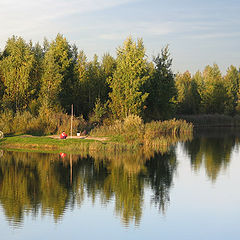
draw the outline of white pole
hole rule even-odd
[[[72,129],[73,115],[73,105],[72,103],[71,110],[71,139],[72,137],[72,130],[74,129]]]

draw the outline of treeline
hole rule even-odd
[[[81,116],[93,122],[101,122],[105,119],[123,119],[131,114],[140,116],[147,120],[166,119],[178,114],[202,114],[217,113],[235,115],[240,109],[239,70],[233,66],[229,67],[225,76],[222,75],[217,65],[207,66],[203,72],[198,72],[192,76],[189,72],[174,74],[172,70],[172,60],[170,56],[168,47],[163,48],[160,53],[151,60],[147,58],[144,45],[141,39],[134,41],[130,36],[117,50],[116,58],[106,53],[100,60],[96,54],[90,62],[82,50],[78,50],[75,45],[71,45],[63,35],[58,34],[52,43],[45,39],[42,46],[38,43],[26,42],[23,38],[14,36],[8,39],[4,48],[0,55],[0,105],[1,111],[9,111],[13,114],[26,111],[31,113],[34,117],[46,115],[48,111],[70,113],[72,104],[74,104],[74,116]]]

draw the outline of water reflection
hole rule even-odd
[[[184,143],[184,148],[187,153],[190,157],[192,166],[195,171],[198,171],[203,166],[208,177],[214,182],[215,182],[221,170],[225,170],[229,164],[231,158],[231,154],[239,138],[239,132],[234,129],[221,129],[215,128],[217,129],[207,129],[199,131],[196,135],[197,135],[191,142],[189,141]]]
[[[61,155],[53,154],[8,152],[6,151],[0,161],[0,202],[2,207],[9,222],[18,225],[23,221],[24,214],[30,213],[35,217],[40,210],[42,215],[51,214],[56,221],[60,220],[66,209],[73,209],[76,205],[80,207],[85,198],[89,196],[94,204],[96,197],[101,199],[102,204],[106,204],[114,199],[115,203],[115,212],[122,220],[125,225],[132,221],[139,225],[142,214],[144,184],[148,182],[154,192],[153,200],[164,212],[166,203],[164,203],[169,201],[169,188],[171,184],[175,167],[176,160],[173,149],[171,152],[165,155],[157,154],[148,161],[139,153],[132,154],[124,153],[120,156],[117,152],[113,158],[95,159],[89,156],[85,157],[81,157],[77,155],[66,155],[63,160]]]
[[[31,214],[31,216],[46,215],[51,215],[56,222],[60,221],[66,211],[71,211],[90,199],[94,204],[98,198],[106,206],[110,203],[114,203],[115,207],[115,214],[120,217],[124,225],[134,222],[137,226],[140,223],[143,212],[144,200],[144,192],[147,188],[152,190],[152,196],[151,201],[159,210],[161,214],[165,214],[170,201],[170,191],[174,182],[174,175],[177,169],[177,158],[174,146],[166,153],[147,153],[144,149],[134,153],[124,152],[122,153],[116,152],[109,154],[105,152],[95,152],[90,155],[55,154],[12,152],[4,151],[0,159],[0,203],[7,220],[12,224],[19,227],[23,221],[26,214]],[[190,157],[192,167],[196,171],[204,167],[208,176],[212,181],[216,181],[217,177],[222,169],[227,168],[231,158],[231,153],[238,138],[232,135],[225,135],[220,138],[213,134],[206,136],[196,137],[191,141],[183,143],[183,147]]]
[[[148,173],[147,180],[153,190],[154,194],[152,198],[152,200],[162,213],[165,214],[166,208],[170,200],[170,194],[169,192],[173,182],[173,178],[175,170],[177,165],[175,152],[173,151],[169,151],[171,152],[164,154],[166,155],[161,155],[157,154],[146,163]]]

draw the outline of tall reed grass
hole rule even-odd
[[[192,138],[193,127],[193,123],[188,123],[184,120],[178,120],[174,119],[165,121],[153,121],[149,123],[144,124],[142,119],[137,116],[131,115],[122,121],[117,120],[111,125],[105,125],[97,127],[91,131],[90,135],[95,136],[119,136],[112,139],[129,144],[133,144],[142,145],[153,148],[162,148],[165,146],[167,147],[172,144],[180,140],[188,140]]]

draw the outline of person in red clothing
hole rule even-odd
[[[64,130],[60,135],[60,139],[66,139],[67,137],[67,135]]]
[[[60,156],[63,160],[66,156],[66,154],[61,152],[60,155]]]

